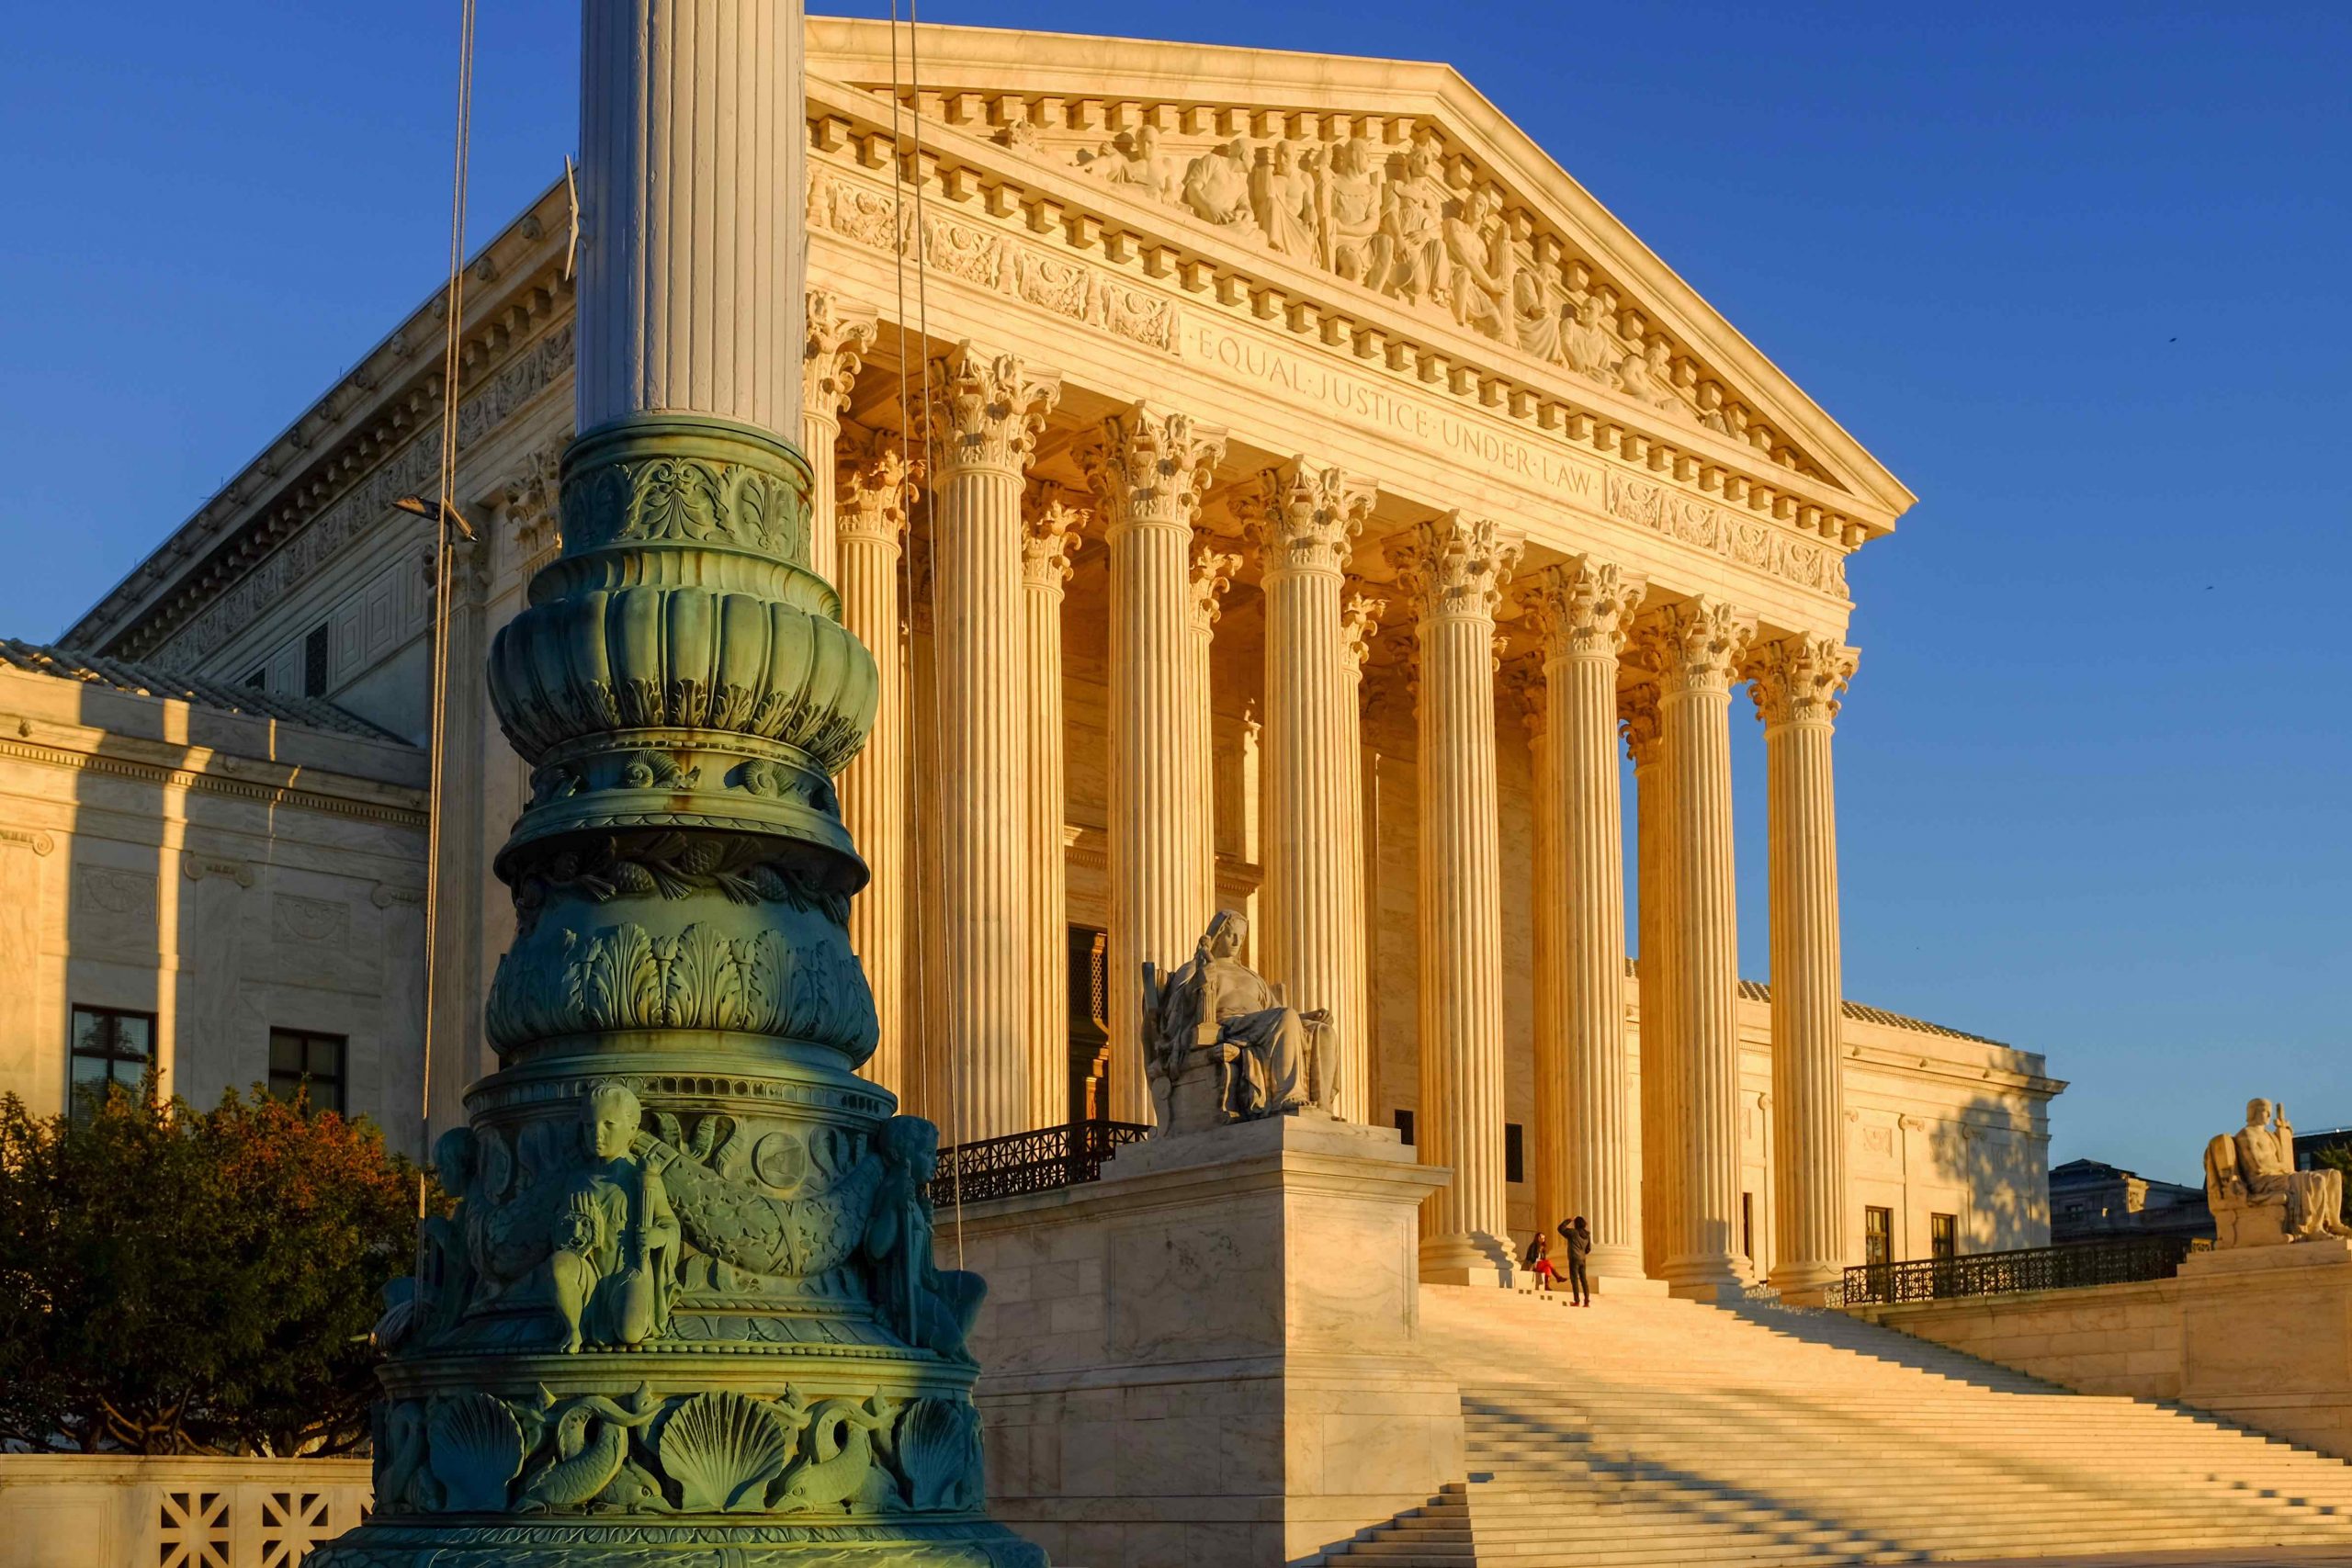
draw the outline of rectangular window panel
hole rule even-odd
[[[291,1101],[306,1089],[312,1110],[345,1111],[345,1061],[348,1043],[345,1036],[280,1029],[270,1032],[267,1089],[272,1097]]]
[[[306,696],[317,697],[325,695],[329,683],[329,627],[323,623],[306,636],[304,646],[304,693]]]
[[[1957,1257],[1957,1216],[1950,1213],[1933,1213],[1930,1217],[1931,1231],[1930,1243],[1931,1257],[1938,1260],[1948,1260]]]
[[[1741,1239],[1743,1255],[1752,1263],[1755,1258],[1753,1197],[1752,1192],[1743,1191],[1741,1195]]]
[[[1402,1144],[1408,1147],[1415,1145],[1415,1112],[1410,1110],[1399,1108],[1394,1111],[1395,1124],[1400,1134]]]
[[[1873,1266],[1892,1263],[1892,1212],[1890,1208],[1871,1206],[1865,1209],[1865,1262]]]
[[[83,1114],[89,1094],[103,1095],[107,1084],[138,1085],[153,1056],[155,1021],[152,1014],[112,1009],[75,1006],[71,1014],[69,1081],[75,1115]]]
[[[1506,1180],[1510,1183],[1525,1182],[1523,1124],[1507,1122],[1505,1128],[1504,1154]]]

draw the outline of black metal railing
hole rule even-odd
[[[1842,1302],[1848,1305],[1896,1303],[2145,1281],[2174,1277],[2185,1257],[2211,1244],[2185,1235],[2120,1237],[2053,1247],[1851,1267],[1844,1271]]]
[[[1151,1131],[1147,1125],[1096,1119],[950,1146],[940,1151],[938,1173],[930,1189],[934,1205],[967,1202],[1053,1190],[1099,1179],[1103,1165],[1118,1147],[1142,1140]]]

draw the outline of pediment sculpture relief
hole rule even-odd
[[[2343,1222],[2343,1175],[2336,1170],[2298,1170],[2295,1166],[2292,1130],[2282,1107],[2259,1098],[2248,1101],[2245,1125],[2236,1133],[2219,1134],[2209,1142],[2204,1156],[2208,1201],[2216,1223],[2218,1247],[2224,1249],[2352,1236],[2352,1228]]]
[[[1193,959],[1164,976],[1148,962],[1144,968],[1143,1020],[1144,1053],[1159,1132],[1171,1135],[1316,1108],[1329,1111],[1335,1097],[1337,1059],[1329,1013],[1321,1009],[1302,1011],[1289,1005],[1281,986],[1270,983],[1238,958],[1249,929],[1245,916],[1222,910],[1212,919]]]

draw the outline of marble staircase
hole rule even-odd
[[[1838,1314],[1755,1303],[1730,1309],[1657,1298],[1605,1297],[1590,1310],[1568,1307],[1565,1297],[1425,1285],[1420,1299],[1426,1353],[1462,1383],[1468,1475],[1415,1511],[1325,1552],[1320,1562],[1387,1568],[1604,1568],[1614,1565],[2035,1561],[2352,1562],[2352,1465],[2172,1406],[2075,1393]]]

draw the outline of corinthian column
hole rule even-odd
[[[848,303],[826,289],[810,289],[806,299],[806,337],[803,365],[802,448],[811,468],[809,554],[811,570],[827,581],[839,584],[836,537],[835,452],[840,415],[846,408],[863,358],[872,348],[878,330],[875,311]]]
[[[1417,1141],[1422,1164],[1451,1166],[1453,1179],[1424,1204],[1421,1278],[1433,1282],[1509,1284],[1513,1255],[1508,1237],[1503,1159],[1503,1031],[1499,841],[1495,719],[1495,609],[1521,545],[1490,521],[1453,513],[1421,526],[1406,571],[1419,611],[1419,969],[1420,1128]]]
[[[1346,1120],[1362,1122],[1367,1071],[1365,1022],[1351,984],[1361,973],[1363,874],[1357,661],[1349,643],[1342,601],[1345,567],[1377,492],[1370,482],[1300,457],[1264,473],[1245,513],[1261,553],[1261,588],[1265,596],[1262,863],[1260,967],[1269,979],[1284,985],[1291,1006],[1330,1012],[1335,1060],[1324,1066],[1325,1082],[1339,1091],[1329,1102]]]
[[[1834,637],[1800,635],[1761,645],[1749,669],[1752,696],[1765,727],[1769,798],[1775,1236],[1770,1283],[1788,1300],[1815,1302],[1844,1269],[1845,1163],[1842,1090],[1840,939],[1831,744],[1839,695],[1856,670],[1857,653]]]
[[[1671,1008],[1673,1090],[1678,1124],[1668,1129],[1681,1151],[1671,1248],[1663,1270],[1672,1294],[1711,1300],[1742,1288],[1737,1227],[1740,1186],[1736,891],[1728,731],[1729,690],[1754,625],[1728,604],[1701,597],[1667,606],[1642,623],[1642,656],[1658,683],[1665,788],[1662,829],[1668,878],[1663,986]]]
[[[1538,982],[1552,994],[1563,1100],[1538,1111],[1566,1127],[1565,1208],[1585,1214],[1595,1236],[1591,1270],[1602,1280],[1641,1274],[1640,1176],[1635,1152],[1634,1109],[1623,1033],[1624,924],[1622,812],[1615,741],[1618,660],[1644,581],[1608,563],[1579,557],[1549,570],[1537,584],[1533,604],[1543,633],[1550,768],[1538,804],[1558,886],[1538,960]]]
[[[1028,976],[1027,1035],[1032,1055],[1030,1126],[1059,1126],[1071,1119],[1068,1077],[1069,996],[1065,829],[1066,813],[1061,615],[1072,554],[1088,513],[1052,491],[1031,491],[1023,545],[1025,682],[1029,808],[1026,836],[1030,865],[1033,921]]]
[[[1114,1119],[1147,1122],[1154,1115],[1141,1053],[1141,965],[1148,961],[1168,971],[1191,955],[1210,911],[1201,898],[1200,859],[1212,852],[1201,842],[1193,796],[1200,787],[1187,741],[1195,673],[1191,630],[1191,536],[1204,492],[1224,451],[1224,431],[1196,424],[1189,416],[1141,403],[1104,422],[1100,438],[1078,455],[1097,500],[1110,549],[1110,957],[1111,1109]]]
[[[938,770],[943,1001],[937,1040],[946,1054],[951,1138],[961,1143],[1025,1131],[1034,1107],[1029,1026],[1030,950],[1034,930],[1029,872],[1022,502],[1024,468],[1058,389],[1058,377],[1034,370],[1014,355],[986,354],[966,342],[935,366],[940,424],[933,456],[934,637],[940,755]]]
[[[1374,1113],[1375,1033],[1369,976],[1375,930],[1371,868],[1378,850],[1366,828],[1365,766],[1362,736],[1363,672],[1389,603],[1385,599],[1351,590],[1342,603],[1341,638],[1347,685],[1343,721],[1349,739],[1341,772],[1346,820],[1352,825],[1347,839],[1351,889],[1339,902],[1336,921],[1340,1016],[1354,1020],[1353,1043],[1341,1036],[1340,1077],[1333,1112],[1353,1122],[1369,1123]]]
[[[1216,882],[1216,778],[1211,651],[1223,598],[1241,560],[1239,555],[1220,550],[1211,539],[1196,539],[1191,558],[1188,608],[1188,694],[1184,713],[1186,755],[1193,782],[1185,800],[1192,818],[1186,836],[1198,849],[1195,857],[1196,903],[1204,919],[1218,908]]]
[[[895,434],[851,429],[838,444],[837,577],[843,625],[876,656],[877,693],[875,725],[870,742],[838,782],[843,820],[866,858],[873,878],[850,906],[850,936],[873,989],[879,1025],[879,1044],[863,1069],[865,1076],[904,1098],[914,1089],[905,1034],[907,899],[910,877],[908,840],[908,725],[901,645],[900,568],[911,487],[917,479]]]
[[[1668,882],[1664,861],[1666,837],[1658,827],[1666,809],[1657,685],[1644,682],[1620,690],[1618,710],[1628,755],[1634,764],[1636,796],[1636,893],[1638,908],[1639,1169],[1640,1258],[1645,1274],[1662,1279],[1664,1260],[1672,1253],[1673,1216],[1679,1213],[1676,1123],[1670,1000],[1665,978],[1665,929]]]

